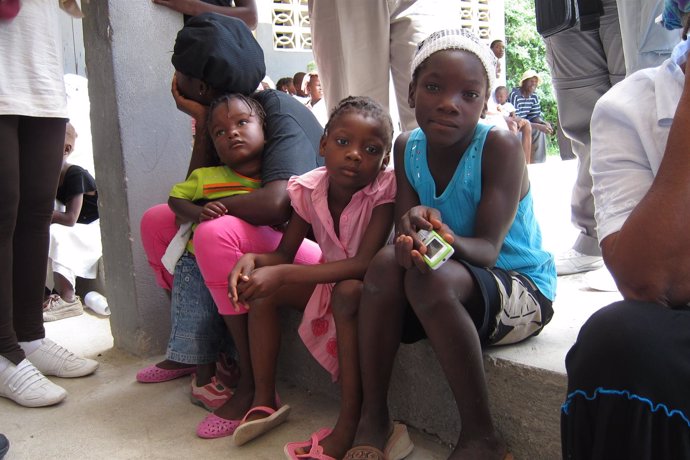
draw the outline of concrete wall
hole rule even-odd
[[[182,25],[181,15],[147,2],[101,1],[84,2],[84,33],[88,73],[94,155],[98,180],[104,260],[108,283],[108,297],[112,312],[111,325],[116,346],[138,355],[148,355],[163,352],[169,333],[169,303],[163,291],[156,285],[140,243],[139,222],[144,211],[154,204],[165,202],[171,185],[183,178],[187,168],[191,147],[190,119],[177,110],[170,95],[170,84],[173,72],[170,60],[175,35]]]
[[[296,73],[300,71],[306,72],[307,63],[314,60],[313,55],[310,51],[279,51],[273,49],[273,39],[272,24],[268,23],[259,23],[255,32],[257,40],[263,48],[266,64],[267,75],[272,79],[274,83],[283,77],[291,77]]]

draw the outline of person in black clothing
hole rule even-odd
[[[56,199],[65,208],[53,211],[50,232],[49,262],[53,271],[54,292],[45,299],[43,313],[44,321],[52,321],[78,315],[83,313],[83,307],[79,298],[75,293],[75,280],[77,276],[85,278],[96,278],[98,262],[102,254],[98,208],[98,197],[95,180],[89,172],[81,167],[67,162],[68,157],[72,153],[77,135],[73,126],[68,122],[66,129],[63,159]]]

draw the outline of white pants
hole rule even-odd
[[[389,111],[389,74],[392,78],[402,130],[410,130],[417,126],[413,110],[408,105],[408,90],[411,79],[410,66],[417,44],[432,32],[447,27],[459,27],[460,2],[443,0],[309,0],[308,4],[312,35],[312,46],[329,113],[338,102],[349,95],[372,97]]]

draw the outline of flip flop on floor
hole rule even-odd
[[[372,446],[361,445],[354,447],[347,451],[343,459],[344,460],[388,460],[384,453],[378,449]]]
[[[384,448],[384,457],[388,460],[402,460],[410,454],[415,447],[410,438],[406,425],[398,422],[394,422],[392,433],[389,437]]]
[[[290,405],[283,405],[277,410],[271,408],[266,406],[258,406],[251,409],[246,413],[240,424],[235,430],[233,436],[233,445],[240,446],[269,431],[286,421],[290,411]],[[268,417],[251,421],[246,421],[250,414],[261,412],[268,414]]]
[[[323,448],[319,443],[333,432],[331,428],[322,428],[311,434],[310,441],[298,442],[293,442],[289,443],[284,446],[284,453],[289,460],[311,459],[316,460],[337,460],[334,458],[323,453]],[[298,449],[309,449],[307,453],[303,454],[298,454],[296,453]]]

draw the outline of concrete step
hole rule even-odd
[[[580,327],[592,313],[601,307],[620,299],[620,294],[593,291],[586,286],[582,275],[559,277],[558,296],[554,306],[555,316],[540,335],[517,345],[490,348],[485,352],[484,361],[492,413],[497,427],[504,437],[516,459],[560,459],[560,407],[566,395],[565,355],[575,340]],[[428,341],[424,340],[415,344],[401,346],[395,366],[389,395],[391,410],[394,417],[448,445],[455,443],[461,427],[453,396]],[[283,339],[279,369],[281,378],[297,387],[334,399],[338,399],[338,386],[330,382],[330,376],[312,358],[296,333],[299,322],[299,315],[288,313],[283,316]]]
[[[621,298],[619,293],[593,291],[589,288],[584,275],[559,276],[553,319],[540,335],[520,344],[486,349],[484,362],[492,413],[497,427],[504,437],[516,459],[555,459],[561,457],[560,438],[560,407],[566,394],[565,356],[575,340],[581,326],[594,311]],[[389,398],[392,412],[395,417],[449,445],[455,442],[461,427],[452,394],[427,340],[416,344],[401,346],[391,383]],[[576,161],[552,160],[543,164],[529,165],[529,172],[537,216],[542,230],[544,247],[555,254],[569,249],[579,232],[570,224],[570,195],[577,165]],[[297,316],[287,316],[284,329],[289,331],[284,336],[280,375],[297,386],[337,398],[337,386],[330,383],[328,375],[312,359],[295,333],[298,323]]]

